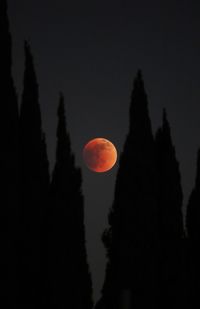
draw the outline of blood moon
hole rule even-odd
[[[95,138],[91,140],[84,146],[83,153],[83,158],[87,167],[91,170],[95,172],[99,172],[99,173],[108,171],[109,170],[114,166],[117,160],[117,151],[114,145],[108,140],[104,138]]]

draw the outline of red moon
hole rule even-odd
[[[99,173],[108,171],[109,170],[114,166],[117,160],[117,152],[115,146],[108,140],[104,138],[95,138],[90,141],[84,146],[83,153],[83,158],[86,164],[89,169],[95,172],[99,172]]]

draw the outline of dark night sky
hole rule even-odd
[[[100,240],[101,234],[107,224],[107,215],[112,202],[117,165],[111,172],[103,174],[95,174],[86,169],[82,161],[82,147],[91,138],[100,136],[110,139],[121,152],[128,128],[129,101],[133,78],[138,68],[143,70],[145,84],[149,99],[149,108],[154,132],[161,123],[162,108],[166,106],[171,127],[173,140],[176,146],[177,156],[180,162],[185,201],[185,205],[194,182],[196,152],[200,144],[200,94],[199,81],[200,63],[199,59],[200,51],[200,21],[199,17],[200,7],[200,0],[173,0],[169,1],[151,0],[132,1],[128,0],[98,0],[88,1],[79,0],[75,1],[59,0],[9,0],[9,14],[13,39],[13,69],[18,93],[21,94],[23,69],[24,65],[23,40],[28,38],[32,46],[40,88],[40,99],[44,129],[46,133],[50,163],[52,169],[55,157],[56,126],[57,122],[56,113],[59,90],[64,92],[67,111],[68,127],[70,131],[73,149],[76,155],[77,164],[83,169],[83,189],[85,197],[85,216],[88,253],[94,281],[95,297],[98,296],[103,281],[105,262],[105,253]]]

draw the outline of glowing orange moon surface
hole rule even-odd
[[[86,164],[89,169],[95,172],[105,172],[111,169],[115,164],[117,160],[117,151],[114,145],[108,140],[104,138],[96,138],[91,140],[84,146],[83,153],[83,157]]]

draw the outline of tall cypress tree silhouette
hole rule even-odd
[[[15,308],[15,299],[16,283],[15,279],[16,267],[16,260],[15,243],[16,231],[17,199],[17,173],[18,121],[18,113],[17,98],[12,75],[12,51],[11,36],[9,28],[9,23],[7,13],[7,1],[3,0],[0,0],[0,40],[1,44],[0,53],[0,77],[1,109],[0,132],[1,147],[0,158],[0,172],[1,170],[0,185],[1,206],[0,215],[0,240],[1,244],[0,265],[0,289],[1,303],[6,307],[10,307]]]
[[[200,282],[200,242],[200,227],[199,223],[200,217],[200,148],[197,155],[197,165],[195,185],[193,189],[189,198],[187,210],[186,223],[187,227],[188,239],[188,246],[189,268],[189,274],[188,278],[190,289],[190,304],[191,308],[196,308],[200,306],[199,294]]]
[[[49,308],[74,308],[92,309],[92,293],[91,280],[87,262],[85,238],[83,204],[83,198],[81,190],[81,173],[79,168],[75,167],[75,161],[74,156],[71,150],[71,145],[69,135],[66,128],[66,124],[64,104],[64,99],[61,93],[58,111],[57,143],[56,156],[56,161],[52,176],[51,189],[51,210],[49,214],[49,227],[50,225],[49,239]]]
[[[181,306],[183,284],[182,283],[184,278],[183,275],[183,246],[184,234],[182,210],[182,202],[183,198],[179,168],[179,164],[176,158],[175,149],[172,143],[170,128],[165,109],[163,112],[163,122],[162,127],[158,129],[156,136],[157,162],[159,186],[158,195],[158,257],[159,261],[158,265],[159,283],[159,307],[166,308],[176,308]]]
[[[21,187],[20,194],[20,225],[21,229],[20,233],[19,258],[19,285],[20,289],[18,302],[21,307],[31,308],[41,303],[41,293],[40,288],[42,267],[41,260],[41,244],[44,238],[42,234],[44,218],[46,210],[46,205],[45,201],[47,194],[49,182],[48,167],[48,162],[44,135],[42,131],[41,116],[39,102],[38,86],[33,62],[33,58],[31,53],[29,44],[25,41],[25,61],[24,84],[20,114],[19,124],[20,168],[20,183]]]
[[[155,270],[156,264],[155,258],[156,238],[156,174],[155,163],[154,142],[148,110],[148,103],[141,72],[139,71],[135,80],[131,99],[129,132],[125,142],[124,149],[120,157],[119,168],[116,181],[114,201],[109,217],[109,229],[104,233],[103,238],[104,243],[107,249],[108,260],[105,280],[102,292],[102,298],[98,305],[106,308],[113,309],[119,308],[121,304],[118,295],[122,295],[122,291],[128,289],[132,296],[132,308],[155,308],[156,284],[156,274]]]

